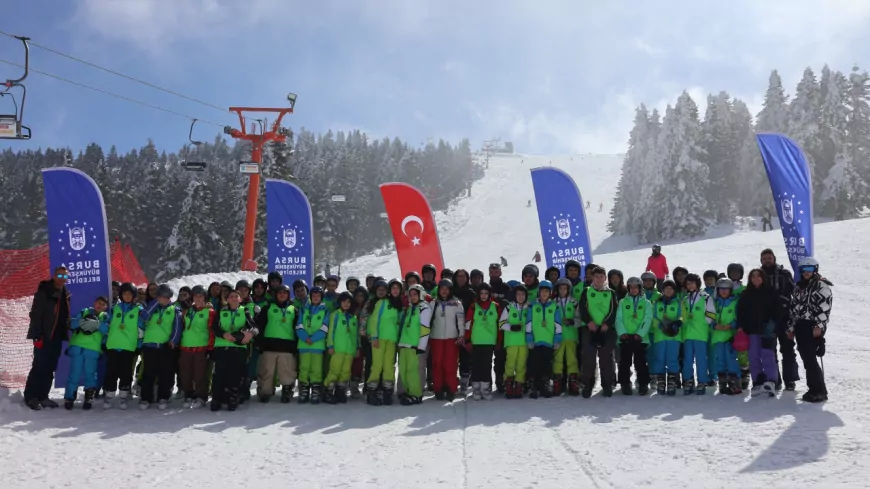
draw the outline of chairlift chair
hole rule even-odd
[[[193,119],[189,131],[189,143],[186,144],[184,151],[185,155],[185,159],[181,162],[181,166],[187,171],[192,171],[201,172],[206,170],[207,163],[203,161],[191,161],[186,158],[190,151],[192,146],[198,148],[204,143],[192,139],[192,131],[198,119]]]
[[[26,99],[26,87],[22,83],[27,77],[29,73],[29,37],[15,36],[15,38],[21,41],[24,46],[25,52],[24,75],[17,79],[6,79],[2,86],[6,88],[0,94],[0,98],[8,96],[11,99],[14,110],[13,114],[0,113],[0,139],[27,140],[31,139],[31,132],[30,128],[22,124]],[[20,107],[11,89],[14,87],[20,87],[22,93]]]

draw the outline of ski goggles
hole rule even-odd
[[[63,280],[69,279],[69,275],[67,274],[62,274],[58,273],[60,274],[56,274],[56,278],[61,279],[65,279]]]
[[[799,268],[800,273],[815,273],[817,269],[813,266],[805,266]]]

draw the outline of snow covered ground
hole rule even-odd
[[[480,402],[458,401],[450,405],[428,400],[422,406],[373,408],[357,402],[343,406],[245,405],[236,413],[179,410],[155,411],[30,412],[18,403],[0,409],[0,478],[3,488],[56,487],[237,487],[435,487],[482,488],[491,486],[628,488],[637,487],[865,487],[870,468],[870,370],[869,338],[864,316],[870,302],[862,288],[870,271],[870,219],[816,225],[816,252],[825,275],[834,282],[834,307],[825,360],[830,402],[818,406],[796,401],[804,387],[775,399],[750,399],[743,396],[602,397]],[[453,267],[482,268],[502,254],[510,261],[505,276],[511,279],[541,246],[534,208],[524,207],[533,195],[527,169],[552,162],[573,174],[585,198],[592,201],[589,217],[593,243],[600,243],[619,167],[619,157],[574,157],[574,166],[569,157],[497,158],[486,178],[474,186],[471,197],[439,220],[446,263]],[[664,247],[671,266],[682,265],[692,270],[721,269],[736,260],[749,268],[757,265],[760,250],[770,246],[786,261],[779,232],[749,232]],[[595,262],[634,275],[643,270],[647,249],[595,256]],[[342,266],[343,275],[373,272],[390,277],[399,273],[395,258],[369,256]],[[222,274],[176,281],[175,286],[241,277]],[[591,165],[588,180],[578,179],[586,164]],[[605,202],[605,212],[596,213],[599,202]]]

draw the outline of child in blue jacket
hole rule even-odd
[[[98,380],[97,373],[99,360],[102,353],[103,337],[108,334],[109,326],[107,313],[108,301],[106,297],[100,296],[95,301],[92,307],[83,308],[79,314],[72,318],[70,327],[71,331],[71,336],[66,353],[70,358],[70,367],[64,397],[65,401],[64,406],[66,410],[72,410],[77,394],[78,387],[81,382],[85,389],[85,397],[82,409],[91,410],[93,400],[98,388]]]

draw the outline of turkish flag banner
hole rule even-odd
[[[379,185],[396,247],[402,276],[412,271],[420,273],[424,264],[433,264],[438,271],[443,269],[443,258],[440,242],[431,208],[425,197],[416,187],[403,183],[392,182]]]

